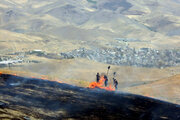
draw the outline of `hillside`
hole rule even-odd
[[[153,97],[164,100],[169,101],[180,104],[180,93],[179,95],[180,89],[180,74],[170,77],[158,80],[148,84],[142,85],[137,86],[133,87],[126,88],[126,91],[136,94],[144,95],[146,96]]]
[[[5,73],[11,74],[15,74],[21,76],[46,79],[63,83],[67,83],[71,85],[79,86],[84,87],[88,87],[90,83],[96,81],[96,76],[95,76],[97,72],[102,73],[106,73],[108,64],[97,62],[93,62],[92,60],[82,59],[72,59],[58,60],[43,58],[45,57],[30,56],[27,60],[40,61],[37,63],[21,63],[13,65],[10,68],[6,67],[0,69],[0,72]],[[125,66],[121,66],[111,65],[111,69],[109,72],[109,84],[113,84],[112,77],[113,79],[113,72],[117,72],[116,78],[119,82],[118,87],[118,91],[128,92],[142,95],[164,100],[178,104],[180,103],[180,97],[178,93],[179,86],[179,79],[180,78],[176,77],[169,81],[168,79],[177,74],[179,74],[180,68],[178,67],[170,67],[162,69],[158,68],[149,68],[139,67]],[[157,81],[162,81],[162,84]],[[157,84],[151,84],[155,82]],[[167,86],[169,83],[173,83]],[[152,86],[158,86],[157,87]],[[161,91],[162,88],[162,93]]]
[[[39,48],[48,51],[54,51],[58,52],[72,49],[73,48],[77,48],[81,45],[88,47],[95,45],[99,47],[107,46],[111,48],[111,44],[124,44],[118,42],[115,38],[121,38],[136,39],[142,42],[128,42],[129,45],[137,48],[146,47],[157,48],[155,49],[179,48],[180,26],[180,20],[179,13],[180,5],[178,1],[172,0],[168,0],[165,2],[154,0],[149,1],[141,0],[129,1],[131,0],[114,0],[110,2],[107,0],[96,1],[82,0],[78,1],[70,0],[65,0],[61,1],[57,0],[37,0],[20,0],[22,1],[14,0],[2,0],[0,3],[0,25],[1,33],[0,37],[1,47],[5,51],[20,51]],[[8,39],[4,36],[8,33]],[[63,44],[64,47],[58,47]]]
[[[116,79],[118,80],[118,91],[129,92],[152,97],[175,103],[180,105],[180,96],[178,95],[180,86],[179,82],[180,66],[180,4],[179,0],[166,0],[165,2],[161,0],[74,0],[0,0],[0,72],[4,73],[15,74],[25,77],[40,78],[82,87],[87,87],[90,83],[95,81],[96,73],[105,74],[107,71],[107,66],[111,66],[109,73],[109,84],[113,84],[113,72],[117,73]]]
[[[91,90],[86,88],[82,88],[65,84],[61,84],[56,82],[52,82],[38,79],[26,78],[4,74],[0,75],[0,120],[10,120],[14,119],[23,120],[35,120],[39,119],[50,120],[48,119],[55,120],[60,119],[64,120],[69,119],[77,120],[82,119],[89,119],[93,120],[102,119],[109,119],[114,120],[118,119],[125,120],[143,120],[151,118],[153,119],[162,120],[170,119],[171,120],[178,120],[180,112],[180,105],[173,104],[158,100],[132,94],[123,93],[115,92],[111,92],[100,90]]]

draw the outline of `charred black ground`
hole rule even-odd
[[[12,119],[16,120],[39,119],[50,120],[71,119],[105,119],[128,120],[180,120],[180,106],[162,101],[142,96],[124,93],[104,91],[105,90],[93,90],[86,88],[82,88],[65,84],[49,81],[39,79],[27,78],[5,74],[0,75],[0,119]]]

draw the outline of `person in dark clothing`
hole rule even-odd
[[[114,77],[113,79],[113,83],[115,86],[115,83],[116,79]]]
[[[105,82],[104,81],[105,85],[106,87],[108,83],[108,78],[105,74],[104,76]]]
[[[116,90],[117,90],[118,82],[115,78],[114,85]]]
[[[100,78],[100,76],[98,72],[96,75],[96,81],[99,82]]]
[[[116,74],[116,72],[114,72],[113,75],[113,83],[116,90],[117,90],[118,82],[115,78]]]

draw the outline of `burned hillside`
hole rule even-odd
[[[51,120],[64,119],[101,119],[106,119],[137,120],[146,120],[150,119],[159,120],[163,120],[167,119],[172,120],[180,120],[180,106],[162,101],[150,98],[127,93],[111,92],[98,89],[93,90],[86,88],[82,88],[65,84],[33,78],[27,78],[5,74],[1,74],[0,79],[0,119],[13,119],[24,120],[42,119],[46,120],[51,119]]]

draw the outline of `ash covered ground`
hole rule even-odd
[[[43,80],[37,79],[20,77],[6,74],[2,74],[0,77],[0,119],[27,120],[33,120],[42,119],[46,120],[69,119],[90,119],[94,120],[103,119],[109,119],[133,120],[147,120],[151,119],[156,120],[180,120],[180,106],[176,104],[169,103],[155,99],[150,98],[132,94],[125,93],[104,91],[99,89],[93,90],[87,88],[83,88],[60,83]]]

